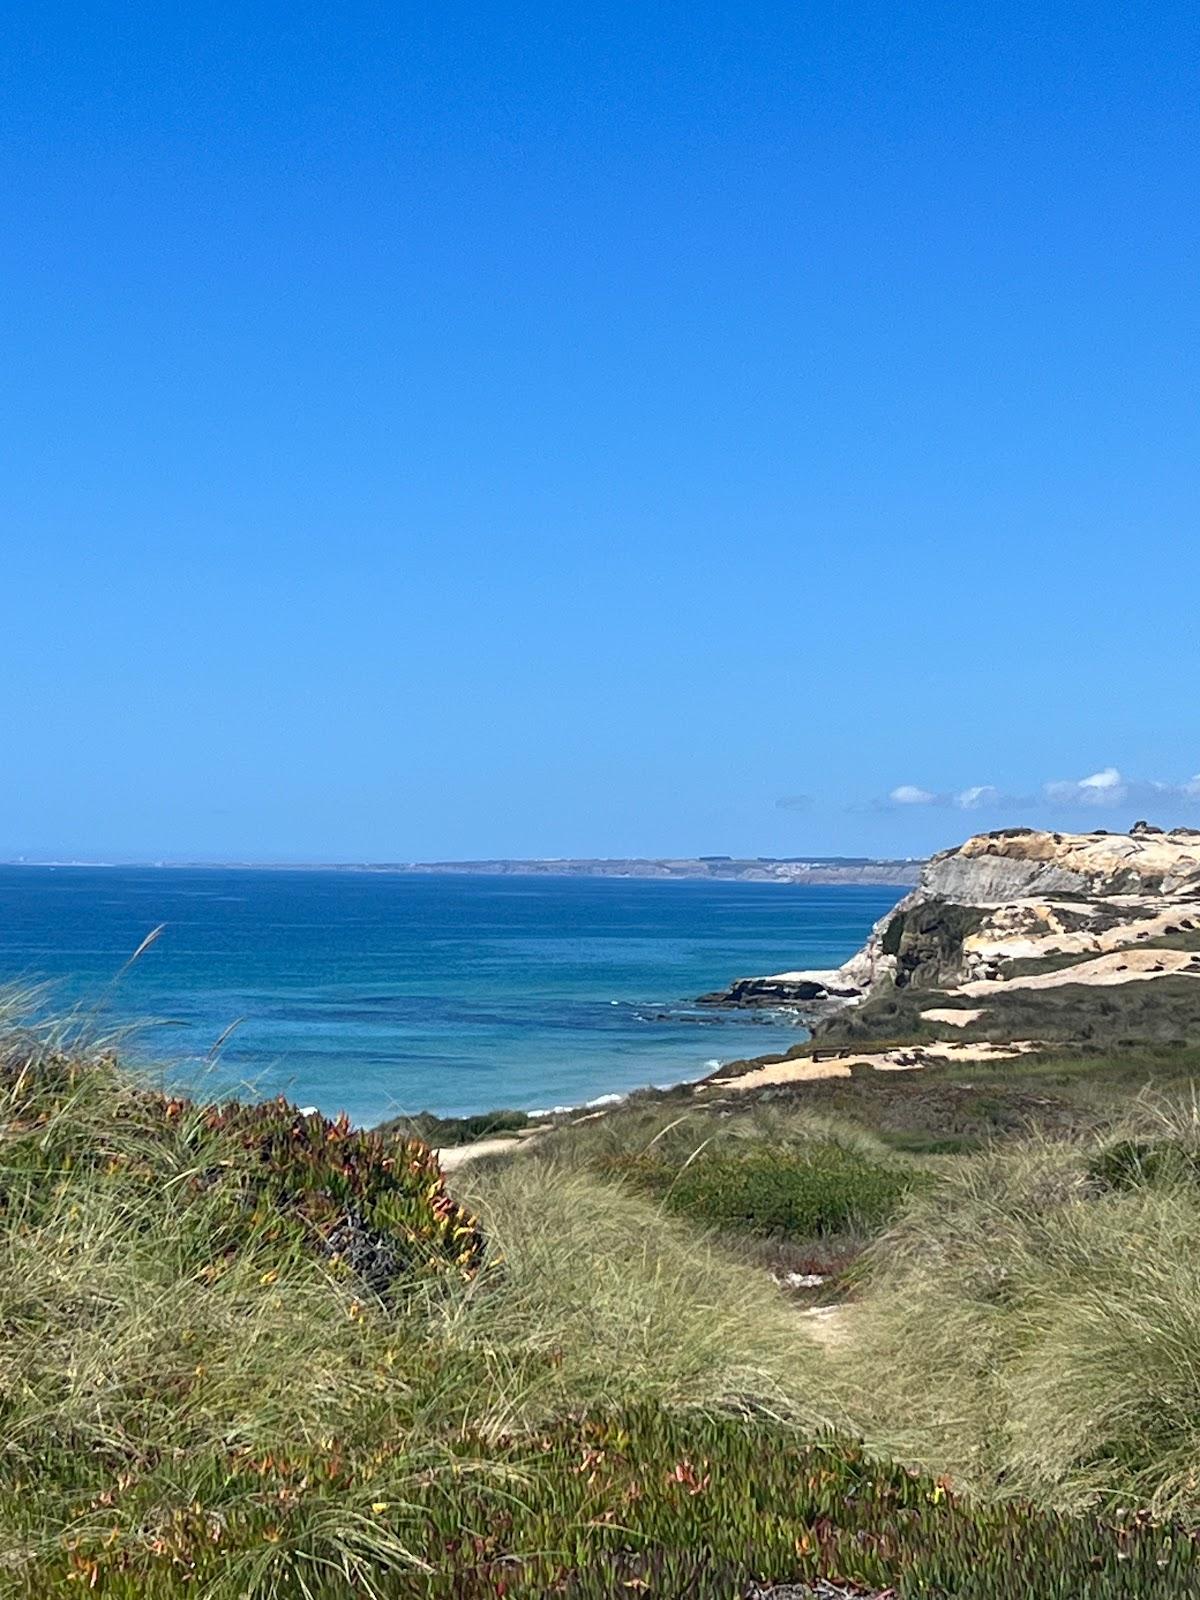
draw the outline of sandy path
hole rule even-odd
[[[809,1308],[800,1312],[807,1330],[818,1344],[826,1348],[843,1345],[850,1336],[851,1327],[852,1305],[840,1303]]]
[[[497,1136],[459,1145],[439,1148],[435,1152],[443,1172],[452,1172],[474,1160],[507,1152],[517,1148],[538,1134],[542,1129],[523,1136]]]

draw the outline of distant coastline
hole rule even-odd
[[[378,868],[373,870],[404,870],[430,873],[529,876],[540,875],[723,881],[747,881],[812,884],[863,884],[885,886],[914,886],[919,880],[924,860],[845,857],[801,858],[717,856],[690,858],[595,858],[518,860],[500,859],[412,864],[402,868]]]
[[[146,867],[159,869],[355,872],[449,875],[597,877],[625,879],[728,881],[820,885],[855,884],[881,886],[914,887],[926,862],[921,858],[813,857],[739,857],[715,855],[690,858],[492,858],[464,861],[405,862],[338,862],[110,860],[14,857],[0,863],[6,867],[75,868]]]

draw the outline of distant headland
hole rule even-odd
[[[697,857],[628,858],[496,858],[424,862],[311,862],[260,860],[116,860],[22,856],[0,860],[3,867],[214,869],[242,870],[510,876],[581,876],[629,879],[746,881],[820,885],[849,884],[913,887],[919,883],[925,858],[813,857],[741,857],[714,855]]]
[[[792,883],[916,886],[925,863],[923,859],[879,859],[863,857],[741,857],[714,855],[689,858],[599,858],[518,860],[502,859],[416,863],[401,867],[380,867],[372,870],[399,870],[428,873],[506,875],[560,875],[625,878],[723,880]]]

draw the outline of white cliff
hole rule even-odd
[[[792,1007],[816,1016],[859,1003],[888,987],[912,987],[975,994],[1015,981],[1006,964],[1063,958],[1051,987],[1161,976],[1200,976],[1200,830],[1179,828],[1166,833],[1139,823],[1129,835],[1099,832],[1076,835],[1019,828],[976,836],[928,861],[916,888],[876,925],[863,949],[833,971],[795,971],[739,980],[727,990],[704,999],[710,1003]],[[1093,962],[1148,945],[1161,951],[1159,960]],[[1181,939],[1186,946],[1197,933],[1197,951],[1161,952],[1162,940]]]

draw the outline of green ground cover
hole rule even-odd
[[[128,1075],[102,1050],[9,1021],[0,1047],[0,1593],[227,1600],[657,1595],[729,1600],[825,1578],[852,1592],[939,1597],[1171,1596],[1200,1591],[1195,1526],[1200,1452],[1200,1123],[1184,1088],[1196,1055],[1165,1050],[861,1082],[837,1079],[776,1098],[656,1096],[525,1142],[517,1156],[465,1169],[449,1190],[424,1146],[392,1133],[364,1134],[286,1107],[198,1106]],[[773,1250],[823,1243],[859,1251],[844,1337],[825,1349],[763,1269]],[[1157,1098],[1127,1106],[1148,1081]]]
[[[652,1154],[613,1159],[599,1170],[625,1179],[662,1200],[666,1210],[725,1231],[739,1231],[796,1241],[821,1240],[840,1234],[871,1234],[892,1218],[919,1175],[907,1169],[872,1161],[833,1142],[812,1141],[797,1149],[764,1146],[741,1154],[699,1153],[695,1159],[679,1167]]]

